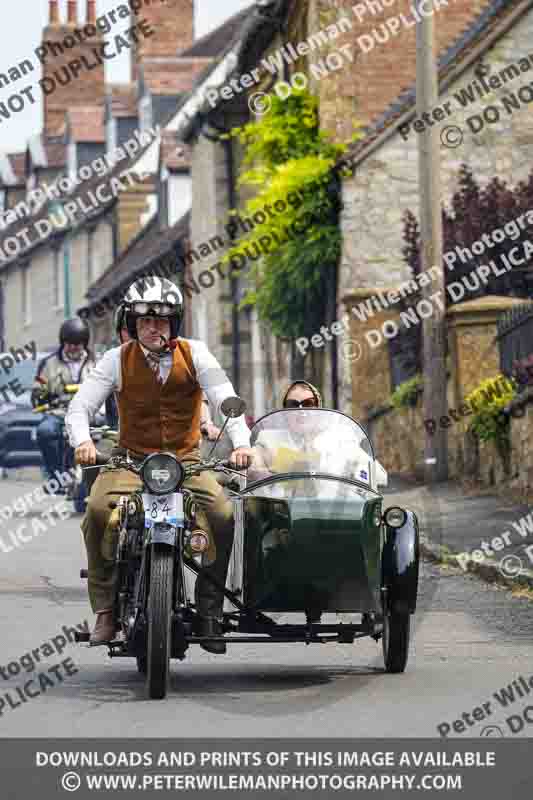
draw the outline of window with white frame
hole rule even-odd
[[[63,308],[63,250],[62,246],[57,246],[53,248],[52,275],[52,297],[54,309],[59,310]]]
[[[94,275],[94,228],[87,228],[86,245],[86,289],[88,290],[92,284],[95,278]]]
[[[29,264],[27,263],[22,265],[20,269],[21,279],[21,315],[24,325],[29,325],[31,322],[31,292],[30,277]]]
[[[77,172],[77,147],[76,142],[72,141],[68,143],[67,152],[67,159],[68,177],[73,181],[75,180]]]
[[[145,94],[139,102],[139,108],[140,128],[141,132],[146,132],[152,127],[152,106],[150,94]]]
[[[116,150],[118,145],[117,134],[117,121],[114,117],[110,116],[106,124],[106,139],[107,153],[108,155],[112,153]]]

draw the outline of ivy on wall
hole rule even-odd
[[[243,170],[238,184],[255,189],[256,193],[239,213],[240,218],[250,218],[268,208],[287,206],[283,213],[273,214],[244,235],[225,256],[225,262],[240,254],[249,261],[251,253],[261,253],[261,237],[268,237],[270,251],[254,261],[249,274],[252,287],[243,299],[243,307],[255,306],[261,320],[269,323],[274,334],[279,337],[294,338],[314,335],[325,321],[327,305],[341,248],[341,234],[338,217],[340,208],[340,187],[337,179],[332,179],[332,169],[349,145],[334,143],[328,133],[320,129],[317,98],[306,90],[295,90],[286,101],[272,94],[270,111],[262,117],[231,131],[244,147]],[[351,141],[362,138],[357,132]],[[287,237],[287,230],[293,231],[291,238]]]

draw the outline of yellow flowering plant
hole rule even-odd
[[[482,442],[494,441],[501,448],[508,449],[509,417],[502,412],[515,396],[517,388],[515,380],[504,377],[501,373],[491,378],[484,380],[465,398],[465,402],[471,407],[474,413],[469,428]]]

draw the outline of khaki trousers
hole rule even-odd
[[[113,607],[117,575],[114,560],[114,547],[109,547],[107,527],[113,512],[108,506],[113,501],[117,502],[121,495],[127,495],[142,488],[142,483],[134,473],[127,470],[119,469],[101,472],[93,485],[81,527],[84,537],[88,560],[88,590],[92,610],[96,613]],[[215,590],[205,576],[212,575],[221,583],[225,582],[233,541],[233,507],[212,472],[204,472],[185,480],[184,487],[192,492],[197,507],[196,518],[197,524],[209,534],[216,547],[216,560],[208,566],[204,566],[196,582],[196,602],[202,616],[222,616],[223,593]],[[180,461],[185,464],[197,463],[200,459],[198,450],[194,450]]]

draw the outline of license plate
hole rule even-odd
[[[145,514],[145,527],[150,527],[155,523],[163,523],[176,526],[177,525],[184,525],[183,495],[179,493],[174,493],[166,495],[156,495],[144,493],[142,495]]]

